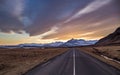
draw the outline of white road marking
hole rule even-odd
[[[76,75],[75,70],[75,51],[73,51],[73,75]]]

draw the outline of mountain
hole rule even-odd
[[[43,47],[43,44],[38,44],[33,43],[29,44],[25,44],[13,45],[4,45],[0,46],[0,48],[7,48],[11,49],[18,48],[28,48],[39,47]]]
[[[120,45],[120,27],[118,27],[114,32],[103,38],[98,41],[95,45]]]
[[[76,40],[78,39],[72,39],[70,40],[69,40],[62,45],[63,46],[65,47],[78,46],[91,45],[96,43],[97,41],[98,40],[93,40],[87,41],[82,39]]]
[[[41,44],[32,43],[28,44],[27,43],[25,44],[14,45],[10,45],[0,46],[0,48],[29,48],[42,47],[58,47],[64,43],[65,42],[55,42],[53,43]]]
[[[32,43],[30,44],[19,44],[18,47],[40,47],[44,46],[44,44],[40,44]]]
[[[91,45],[96,43],[98,41],[96,40],[91,40],[87,41],[82,39],[77,40],[79,39],[70,39],[72,40],[68,40],[67,42],[56,42],[45,44],[38,44],[34,43],[28,44],[23,44],[15,45],[11,46],[13,45],[10,45],[6,46],[8,45],[4,46],[0,46],[0,48],[31,48],[40,47],[38,48],[47,47],[69,47],[78,46]]]
[[[44,44],[44,47],[58,47],[62,45],[63,44],[65,43],[63,42],[56,42],[52,43]]]
[[[65,47],[78,46],[91,45],[96,43],[97,41],[98,40],[94,40],[86,41],[82,39],[76,40],[78,39],[72,39],[70,40],[66,41],[68,42],[56,42],[45,44],[20,44],[19,47]]]
[[[28,44],[21,44],[17,46],[21,47],[57,47],[63,44],[63,42],[55,42],[53,43],[41,44],[34,44],[36,43]]]

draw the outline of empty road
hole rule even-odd
[[[41,65],[40,65],[33,69],[27,72],[25,75],[120,75],[120,70],[116,70],[118,69],[112,67],[112,66],[106,64],[91,56],[79,50],[73,49],[70,50],[63,54]]]

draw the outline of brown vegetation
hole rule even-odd
[[[100,55],[103,55],[112,59],[116,60],[120,62],[120,46],[96,46],[98,47],[92,46],[94,47],[90,46],[92,47],[80,47],[79,50],[81,50],[91,55],[92,56],[97,58],[104,62],[113,66],[119,69],[120,69],[120,63],[119,63],[115,61],[106,59]]]
[[[0,75],[21,75],[27,71],[28,70],[43,62],[47,61],[47,60],[52,58],[63,53],[63,52],[67,51],[67,48],[48,48],[44,49],[36,48],[26,49],[21,48],[17,49],[0,49]]]
[[[99,45],[103,46],[108,45],[114,46],[112,45],[118,45],[119,47],[120,43],[120,27],[119,27],[115,30],[116,31],[103,38],[99,40],[96,44],[97,45],[101,46]]]

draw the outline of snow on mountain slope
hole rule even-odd
[[[72,39],[68,41],[61,46],[66,46],[64,47],[72,46],[78,46],[91,45],[96,43],[97,41],[98,40],[94,40],[86,41],[82,39],[76,40],[78,39]]]
[[[91,45],[95,44],[97,41],[98,40],[91,40],[87,41],[83,39],[70,39],[72,40],[68,40],[67,42],[56,42],[45,44],[38,44],[34,43],[28,44],[22,44],[11,46],[0,46],[2,48],[27,48],[40,47],[67,47],[78,46]]]
[[[65,43],[63,42],[53,42],[55,43],[50,43],[43,45],[46,47],[58,47],[62,45],[63,44]]]

